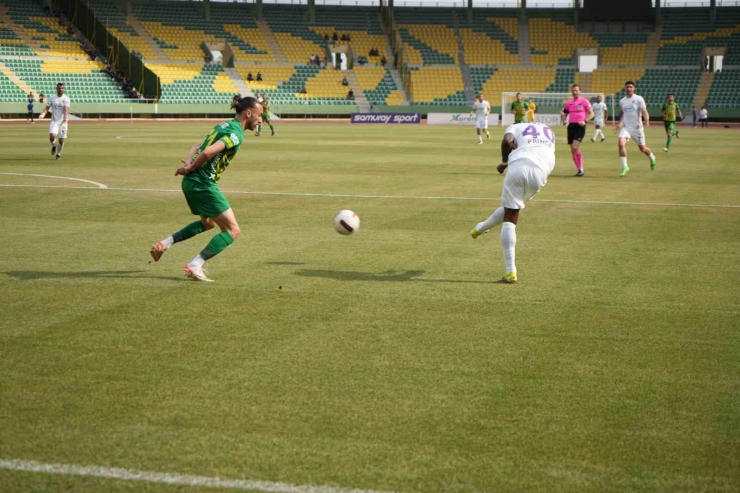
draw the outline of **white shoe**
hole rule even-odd
[[[192,267],[188,264],[184,267],[184,271],[187,276],[196,281],[209,282],[213,282],[213,280],[208,277],[202,267]]]
[[[668,148],[663,148],[662,150],[667,153],[669,150]]]

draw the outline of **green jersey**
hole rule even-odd
[[[662,107],[662,111],[665,115],[665,121],[673,122],[677,121],[677,117],[679,110],[680,112],[680,107],[677,103],[673,102],[674,103],[665,103]]]
[[[220,179],[220,175],[227,167],[239,149],[244,137],[241,123],[236,118],[216,125],[202,143],[194,158],[195,159],[200,153],[213,144],[220,141],[225,144],[225,149],[206,162],[196,170],[188,176],[205,184],[216,183]]]
[[[523,120],[525,119],[525,115],[528,109],[528,104],[525,102],[514,101],[511,105],[511,109],[515,116],[515,121]]]

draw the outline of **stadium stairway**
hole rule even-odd
[[[694,97],[693,104],[698,108],[705,106],[709,97],[710,91],[714,82],[715,76],[715,72],[703,72],[696,92]],[[687,114],[688,109],[684,109],[684,114]]]
[[[469,66],[466,62],[465,57],[464,43],[459,30],[459,20],[457,15],[453,13],[455,35],[456,35],[458,47],[458,57],[463,81],[463,85],[468,102],[471,104],[475,101],[476,96]]]
[[[645,66],[653,66],[657,64],[658,53],[660,49],[660,42],[662,35],[662,28],[663,22],[662,17],[659,19],[654,31],[650,33],[645,50],[644,61]]]
[[[170,59],[164,50],[159,46],[137,18],[133,16],[128,16],[126,21],[149,46],[156,55],[156,60],[163,61],[169,61]]]
[[[239,93],[242,97],[255,97],[255,95],[242,78],[237,70],[233,68],[228,68],[224,67],[224,71],[231,79],[237,89]]]
[[[518,36],[519,66],[531,66],[531,48],[529,36],[529,25],[528,21],[522,21],[520,18],[518,25]]]
[[[358,104],[360,112],[366,112],[370,111],[370,106],[368,101],[365,96],[363,89],[360,83],[354,70],[349,69],[345,73],[349,83],[351,89],[353,90],[355,102]]]
[[[594,92],[592,91],[593,83],[593,74],[584,72],[582,73],[576,73],[577,81],[581,88],[581,91],[585,93]]]
[[[28,94],[34,90],[27,83],[18,77],[15,73],[11,68],[7,66],[0,59],[0,73],[6,76],[10,81],[23,90],[24,94]]]
[[[49,55],[46,50],[41,48],[41,44],[30,37],[27,32],[8,15],[8,8],[0,1],[0,19],[5,26],[10,29],[20,38],[23,43],[31,49],[36,52],[36,56],[44,57]]]
[[[258,20],[256,23],[276,61],[280,63],[286,63],[288,60],[268,24],[263,20]]]

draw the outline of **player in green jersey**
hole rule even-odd
[[[521,93],[516,93],[516,101],[511,103],[511,110],[514,115],[515,120],[514,124],[522,123],[526,123],[526,114],[529,108],[527,102],[522,101],[522,97]]]
[[[198,234],[218,226],[221,232],[213,237],[208,244],[184,269],[187,276],[197,281],[212,281],[204,272],[204,263],[221,252],[239,237],[240,229],[230,205],[217,186],[221,174],[228,166],[238,151],[244,139],[244,130],[254,130],[260,122],[262,114],[262,106],[255,98],[247,97],[231,103],[236,112],[235,119],[225,121],[215,126],[202,143],[193,146],[186,159],[182,160],[182,166],[176,170],[175,176],[183,175],[182,190],[192,213],[200,216],[200,220],[193,222],[171,236],[152,246],[150,253],[155,262],[159,261],[163,254],[175,243],[186,240]]]
[[[672,93],[668,95],[668,100],[662,107],[661,112],[664,118],[664,125],[667,137],[666,147],[662,149],[664,152],[668,152],[673,136],[679,139],[679,132],[676,128],[677,116],[679,121],[683,119],[683,116],[679,105],[675,101],[675,95]]]
[[[271,136],[274,136],[275,133],[274,128],[270,121],[268,94],[265,92],[263,92],[260,99],[263,109],[263,115],[262,122],[263,122],[270,126],[271,132]],[[260,124],[256,132],[255,131],[255,136],[261,136],[262,125]]]

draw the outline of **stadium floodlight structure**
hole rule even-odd
[[[554,93],[526,92],[520,91],[523,101],[533,100],[537,108],[535,116],[535,121],[551,125],[560,125],[560,117],[559,113],[567,100],[572,98],[572,93]],[[507,126],[514,123],[514,116],[511,110],[511,105],[516,99],[517,92],[501,92],[501,111],[502,115],[501,122],[501,126]],[[612,95],[608,101],[603,93],[588,93],[582,92],[581,96],[588,99],[593,103],[597,96],[601,96],[602,102],[606,103],[609,108],[609,118],[612,119],[616,116],[614,112],[615,101]]]

